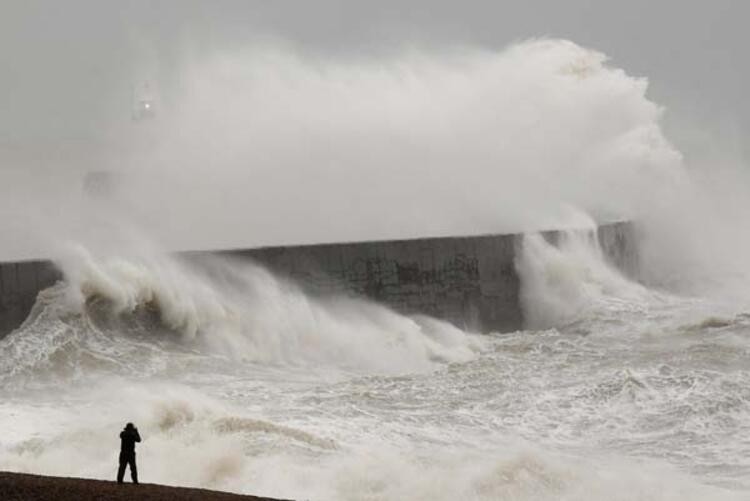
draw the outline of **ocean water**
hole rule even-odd
[[[573,231],[555,248],[536,235],[527,236],[517,264],[529,329],[512,333],[469,333],[433,318],[404,316],[359,299],[340,297],[313,298],[251,263],[214,260],[198,268],[163,255],[100,259],[82,248],[66,265],[67,281],[43,292],[24,326],[0,342],[0,470],[114,479],[121,427],[129,420],[136,423],[144,440],[137,448],[141,480],[298,499],[343,500],[490,500],[749,500],[750,494],[750,314],[726,302],[643,286],[609,265],[592,239]]]

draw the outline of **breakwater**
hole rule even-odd
[[[227,256],[237,259],[250,259],[267,267],[277,275],[295,281],[311,294],[343,294],[364,296],[406,314],[420,313],[449,321],[462,328],[477,331],[512,331],[523,327],[523,317],[519,302],[519,280],[515,267],[515,260],[522,237],[521,233],[462,237],[451,237],[274,247],[181,253],[185,259],[198,261],[206,254]],[[0,263],[0,338],[20,326],[32,308],[38,292],[64,278],[51,261],[32,261]],[[632,224],[624,222],[601,225],[595,233],[606,258],[629,275],[635,272],[637,260]],[[560,235],[556,230],[542,233],[549,242],[555,243]]]
[[[15,262],[0,262],[0,338],[20,326],[29,314],[39,292],[55,283],[62,278],[60,271],[52,262],[43,260],[30,260]]]

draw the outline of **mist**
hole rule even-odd
[[[742,130],[711,130],[699,123],[681,123],[679,117],[705,118],[697,105],[665,109],[660,103],[686,103],[690,98],[678,84],[685,65],[664,66],[659,46],[637,51],[640,59],[601,34],[608,24],[591,23],[591,29],[548,23],[525,37],[547,32],[567,34],[574,39],[530,38],[512,43],[511,19],[527,19],[519,6],[497,21],[496,35],[476,19],[477,37],[453,31],[440,21],[428,29],[414,18],[397,22],[385,14],[366,32],[360,24],[372,11],[360,6],[345,29],[333,36],[330,4],[314,12],[243,6],[229,1],[216,11],[194,2],[148,6],[135,1],[121,6],[79,1],[66,8],[38,1],[9,6],[2,21],[4,77],[0,82],[4,96],[0,151],[0,206],[3,259],[58,256],[69,241],[117,250],[149,240],[169,250],[216,248],[528,231],[624,219],[637,220],[643,239],[643,282],[685,291],[730,277],[744,288],[747,204]],[[133,120],[138,89],[148,84],[156,112],[148,120]],[[104,172],[111,181],[106,196],[92,197],[83,187],[90,172]],[[631,73],[631,67],[656,73],[655,84]],[[649,37],[663,11],[657,10],[644,28]],[[700,12],[687,11],[688,20],[701,18]],[[603,48],[616,55],[615,61],[596,49]],[[442,6],[437,13],[447,17],[453,11]],[[724,75],[714,59],[714,75]],[[686,51],[692,42],[680,35]],[[426,29],[407,30],[411,22]],[[724,22],[717,13],[710,23]]]
[[[572,224],[584,212],[599,221],[637,217],[684,182],[680,156],[664,138],[659,127],[661,109],[646,98],[647,83],[608,65],[604,55],[563,40],[531,40],[497,51],[462,46],[442,53],[412,48],[391,56],[355,57],[309,55],[279,43],[190,55],[189,49],[172,79],[151,81],[156,116],[124,125],[113,122],[107,136],[115,138],[119,148],[102,151],[98,162],[79,164],[46,188],[27,176],[27,187],[57,208],[55,228],[70,226],[65,219],[85,219],[108,210],[124,222],[78,223],[89,234],[129,223],[139,227],[170,248],[210,248],[510,232],[545,229]],[[113,190],[107,200],[88,200],[81,187],[87,170],[105,170],[113,175]],[[38,211],[24,208],[24,218]],[[25,184],[15,180],[13,191]]]

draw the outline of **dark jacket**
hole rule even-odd
[[[137,428],[126,428],[120,433],[121,445],[121,454],[135,454],[135,443],[141,441],[141,438],[138,432]]]

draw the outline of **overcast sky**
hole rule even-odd
[[[554,1],[526,0],[521,2],[420,0],[414,1],[387,1],[319,0],[314,2],[230,0],[129,1],[71,0],[64,1],[0,0],[0,143],[6,158],[11,149],[19,154],[43,140],[55,144],[57,149],[75,150],[114,116],[130,113],[123,97],[143,65],[166,81],[186,44],[194,50],[218,50],[246,45],[261,39],[278,38],[307,51],[350,55],[388,53],[409,46],[438,48],[460,44],[500,49],[516,40],[545,36],[566,38],[610,55],[613,64],[634,75],[649,77],[651,98],[667,107],[668,132],[678,143],[688,137],[682,127],[694,132],[701,128],[745,140],[750,129],[750,105],[744,94],[750,86],[750,71],[745,54],[750,43],[750,32],[746,28],[750,5],[740,0],[695,1],[691,0],[630,1],[582,0]]]

